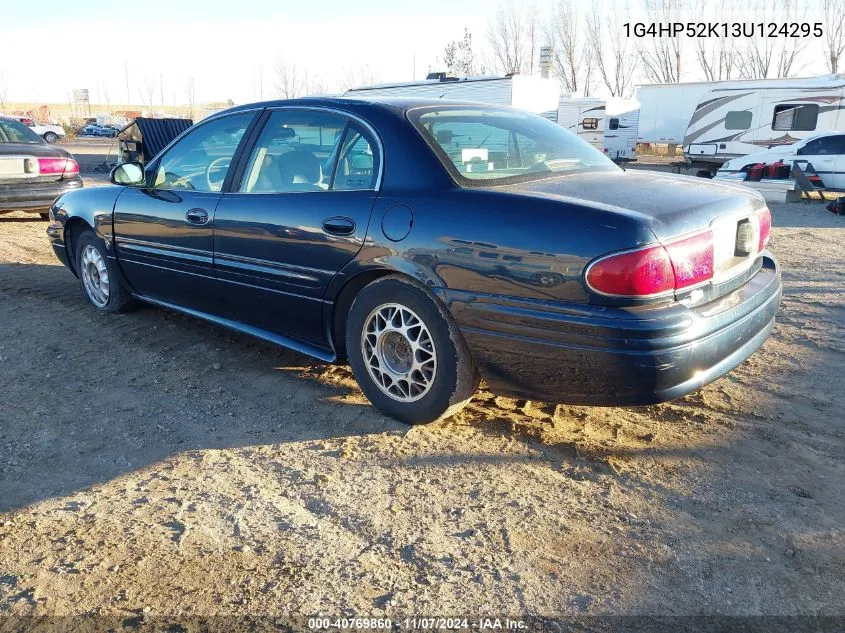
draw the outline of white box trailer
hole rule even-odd
[[[441,73],[434,73],[439,77],[416,82],[377,85],[350,89],[343,94],[347,97],[372,98],[407,97],[460,100],[486,104],[508,106],[538,113],[545,113],[556,110],[560,93],[560,86],[556,81],[538,76],[520,75],[501,77],[478,77],[456,78],[446,77]]]
[[[703,95],[719,84],[728,84],[736,82],[698,82],[693,83],[658,84],[644,85],[638,87],[637,99],[640,105],[637,139],[638,143],[673,144],[682,145],[688,124]]]
[[[558,124],[564,127],[595,147],[616,162],[626,162],[636,160],[636,147],[639,112],[639,105],[636,101],[611,98],[606,100],[598,98],[572,98],[564,95],[559,102],[557,120]]]

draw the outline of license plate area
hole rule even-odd
[[[25,158],[21,157],[0,157],[0,177],[23,177],[26,175],[25,168]]]
[[[759,215],[755,213],[742,213],[718,218],[711,223],[714,248],[714,273],[712,281],[714,285],[727,281],[749,269],[757,258],[760,230]]]

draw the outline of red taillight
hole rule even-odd
[[[673,266],[675,279],[674,288],[677,290],[698,284],[712,278],[714,271],[714,250],[712,230],[709,229],[701,233],[666,245],[666,249]]]
[[[770,209],[766,208],[760,213],[759,222],[759,235],[758,252],[762,252],[768,243],[770,237],[772,221]]]
[[[591,265],[585,278],[589,287],[597,292],[608,295],[634,297],[649,297],[687,288],[711,279],[714,271],[713,232],[709,229],[701,233],[662,245],[660,244],[603,258]]]
[[[38,158],[39,173],[43,175],[68,174],[74,174],[79,173],[79,164],[72,158]]]
[[[588,285],[594,290],[603,294],[621,296],[646,296],[655,295],[670,291],[674,288],[674,275],[668,254],[662,245],[657,245],[648,248],[607,257],[598,261],[589,268],[586,278]]]

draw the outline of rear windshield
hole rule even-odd
[[[0,119],[0,143],[31,144],[40,144],[44,142],[38,135],[25,125],[16,121],[5,119]]]
[[[408,114],[410,120],[439,157],[456,181],[464,185],[481,184],[503,184],[543,178],[569,172],[612,170],[619,169],[613,162],[592,146],[567,130],[549,120],[534,114],[517,110],[484,106],[436,106],[411,110]]]

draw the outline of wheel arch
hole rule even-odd
[[[330,342],[338,358],[346,360],[345,332],[348,314],[352,304],[357,296],[364,287],[383,277],[392,276],[400,277],[428,294],[431,299],[439,304],[448,311],[442,302],[432,290],[434,278],[440,279],[431,270],[410,262],[403,258],[400,265],[382,266],[365,268],[344,279],[336,292],[328,325],[328,334],[330,338]]]
[[[76,249],[76,241],[85,230],[93,230],[93,227],[83,218],[76,216],[72,216],[66,222],[64,226],[64,242],[68,261],[68,265],[72,273],[77,277],[80,275],[76,269],[76,259],[75,255]]]

